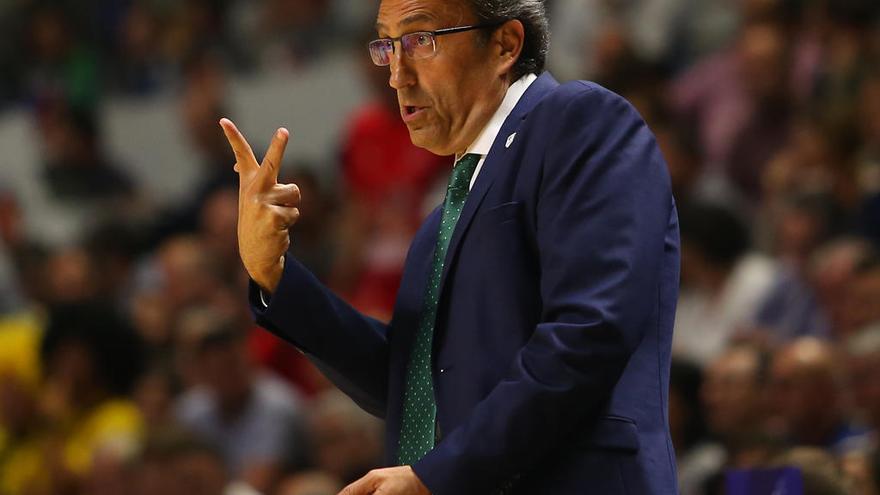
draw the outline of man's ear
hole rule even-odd
[[[506,22],[497,29],[493,36],[493,43],[496,48],[496,53],[499,58],[498,73],[499,76],[510,72],[520,56],[524,45],[525,35],[525,28],[521,21],[514,19]]]

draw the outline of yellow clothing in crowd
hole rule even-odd
[[[78,477],[87,476],[97,455],[108,454],[115,457],[125,458],[135,454],[144,434],[144,424],[140,413],[133,401],[122,399],[108,399],[86,411],[81,411],[64,420],[50,422],[37,416],[15,437],[0,424],[0,495],[18,495],[26,491],[50,492],[52,464],[60,464],[64,470]],[[40,393],[39,349],[42,333],[36,319],[29,317],[0,319],[0,387],[28,396],[30,400],[37,401]]]

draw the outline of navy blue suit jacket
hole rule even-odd
[[[445,265],[434,338],[434,383],[441,440],[413,469],[434,495],[509,493],[536,494],[677,494],[673,449],[668,432],[667,406],[671,340],[679,276],[679,246],[677,218],[668,174],[654,137],[636,111],[620,97],[595,84],[581,81],[560,85],[547,73],[531,85],[503,126],[470,193],[452,239]],[[252,284],[251,303],[260,323],[313,357],[360,406],[387,419],[387,459],[396,459],[406,365],[418,323],[440,220],[439,209],[428,217],[412,243],[392,320],[388,325],[363,316],[326,289],[296,260],[288,259],[281,282],[267,309],[260,304],[257,289]]]

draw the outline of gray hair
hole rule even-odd
[[[550,36],[549,22],[543,0],[468,0],[472,6],[480,23],[499,23],[510,20],[519,20],[525,28],[525,36],[523,50],[512,71],[513,82],[527,74],[540,74],[544,69],[549,48]]]

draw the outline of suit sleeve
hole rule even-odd
[[[322,285],[305,267],[292,257],[287,256],[281,281],[269,304],[265,305],[259,287],[251,280],[249,290],[251,309],[260,325],[300,349],[343,391],[364,409],[374,415],[384,417],[387,403],[388,363],[387,325],[361,314]]]
[[[467,421],[450,433],[412,469],[435,495],[491,493],[517,474],[529,471],[554,450],[567,447],[573,435],[601,413],[630,358],[647,331],[656,331],[656,314],[664,240],[672,208],[671,188],[666,168],[653,136],[635,110],[621,97],[595,86],[581,87],[553,111],[545,105],[532,111],[538,122],[551,122],[535,213],[535,234],[541,270],[540,289],[544,312],[530,340],[517,354],[503,380],[479,403]]]

